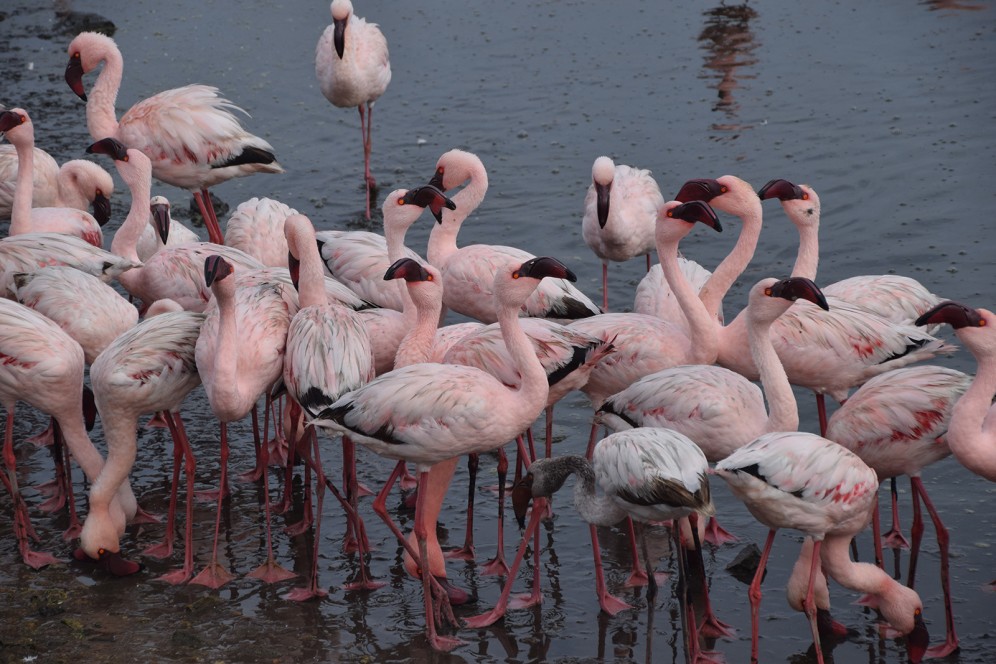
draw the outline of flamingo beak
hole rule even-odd
[[[65,71],[65,80],[74,93],[81,99],[86,102],[88,98],[85,92],[82,79],[84,73],[80,56],[78,53],[71,56]]]
[[[405,257],[398,260],[387,269],[384,276],[384,280],[404,279],[408,282],[421,282],[433,279],[430,274],[423,266],[413,259]]]
[[[440,189],[430,184],[409,191],[405,194],[404,199],[405,203],[417,205],[421,207],[429,209],[438,223],[442,224],[442,210],[444,207],[451,210],[455,210],[456,206],[454,202],[443,194]]]
[[[442,192],[447,191],[443,183],[444,173],[442,168],[437,168],[437,169],[433,176],[427,184],[438,189]]]
[[[604,228],[607,221],[607,217],[609,212],[611,184],[604,184],[594,183],[596,194],[596,203],[597,217],[600,228]]]
[[[712,228],[718,232],[722,232],[722,227],[719,219],[712,207],[706,202],[699,200],[684,203],[672,209],[668,213],[668,217],[678,218],[692,223],[696,222],[700,222]]]
[[[205,260],[204,270],[205,282],[208,287],[212,286],[215,281],[220,281],[233,272],[233,268],[221,255],[210,255]]]
[[[985,325],[983,317],[976,310],[963,304],[951,300],[942,302],[918,317],[914,324],[920,326],[935,324],[949,324],[955,329],[967,327],[977,327]]]
[[[559,278],[574,282],[578,281],[576,275],[561,262],[555,258],[549,257],[537,257],[523,263],[517,271],[518,276],[527,276],[536,279],[541,279],[547,277]]]
[[[346,24],[348,19],[337,19],[333,21],[334,25],[333,41],[335,50],[339,58],[342,59],[343,57],[345,45],[345,32]]]
[[[138,563],[127,560],[121,556],[120,552],[111,552],[104,550],[100,551],[98,561],[98,565],[106,571],[117,577],[129,576],[143,570],[144,566]]]
[[[98,413],[96,408],[94,395],[91,389],[84,385],[82,399],[82,411],[84,415],[84,421],[86,430],[91,432],[95,424]]]
[[[829,310],[829,306],[824,295],[817,285],[812,280],[802,277],[792,277],[778,282],[771,287],[771,295],[774,297],[779,297],[791,300],[804,299],[813,303],[825,310]]]
[[[288,254],[288,268],[293,286],[297,290],[299,290],[300,269],[301,261],[290,252]]]
[[[170,228],[170,218],[169,205],[158,203],[151,206],[150,209],[153,217],[155,229],[164,246],[167,242]]]
[[[929,635],[921,614],[917,612],[913,629],[907,636],[907,647],[910,661],[914,664],[921,662],[928,648],[929,642]]]
[[[110,202],[108,198],[101,193],[97,193],[92,202],[93,215],[97,222],[102,227],[106,224],[110,217],[111,211]]]
[[[726,188],[715,179],[694,179],[688,181],[683,185],[674,199],[681,202],[688,202],[698,200],[709,202],[714,198],[726,192]]]
[[[127,161],[127,149],[125,145],[119,141],[113,138],[105,138],[90,145],[86,150],[87,153],[94,154],[102,154],[110,156],[117,161]]]
[[[0,114],[0,133],[8,131],[13,128],[18,126],[22,123],[21,116],[17,113],[10,111],[5,111]]]
[[[525,520],[532,498],[532,475],[527,473],[515,486],[512,490],[511,497],[514,514],[521,530],[526,526]]]
[[[758,196],[762,200],[777,198],[782,201],[803,199],[805,194],[800,187],[784,179],[774,179],[765,184],[758,192]]]

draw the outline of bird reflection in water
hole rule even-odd
[[[707,22],[698,38],[706,52],[704,70],[700,78],[716,81],[717,99],[712,109],[724,114],[723,120],[712,124],[711,129],[715,131],[734,132],[753,126],[742,124],[738,117],[739,105],[734,98],[734,92],[742,80],[755,78],[756,74],[743,72],[758,62],[752,54],[759,44],[750,29],[750,22],[758,17],[759,13],[747,4],[729,5],[723,4],[703,12]]]

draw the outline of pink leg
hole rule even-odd
[[[546,439],[545,444],[545,458],[551,458],[552,454],[553,419],[554,407],[551,403],[545,410],[545,435]]]
[[[240,475],[238,479],[245,482],[255,482],[262,478],[265,469],[261,465],[260,447],[261,443],[259,435],[258,418],[257,407],[254,405],[250,413],[252,421],[255,458],[255,464],[252,470]],[[277,513],[282,513],[279,509]]]
[[[475,553],[473,540],[474,510],[477,474],[479,466],[479,454],[469,454],[467,458],[467,465],[469,478],[466,517],[465,542],[461,548],[448,551],[444,554],[447,558],[460,559],[474,561]]]
[[[698,628],[699,633],[709,638],[730,637],[735,636],[735,631],[727,624],[719,620],[712,609],[701,544],[698,534],[698,514],[691,514],[688,518],[693,540],[695,553],[694,560],[698,568],[696,572],[701,573],[704,616],[702,624]],[[676,522],[675,527],[679,526]]]
[[[282,598],[294,601],[303,601],[327,596],[328,592],[318,586],[318,562],[319,558],[321,518],[325,489],[325,478],[320,458],[320,450],[315,429],[312,427],[307,430],[306,437],[312,440],[313,444],[312,451],[312,457],[315,462],[316,486],[318,517],[315,522],[314,545],[312,553],[312,566],[308,585],[296,588],[285,594]]]
[[[759,611],[761,596],[761,585],[764,575],[766,565],[775,536],[777,530],[771,529],[769,533],[753,580],[749,589],[749,598],[751,609],[751,660],[752,664],[758,664],[759,620]],[[814,556],[814,561],[819,559]]]
[[[215,589],[220,587],[232,579],[233,575],[226,569],[219,564],[217,554],[220,532],[222,505],[224,498],[223,492],[219,488],[217,504],[215,530],[211,561],[205,569],[192,579],[191,583],[203,585]],[[227,437],[227,423],[220,422],[220,443],[221,447],[220,460],[221,472],[220,484],[223,488],[227,482],[227,465],[229,454],[229,449]]]
[[[498,467],[498,508],[497,531],[497,549],[495,557],[482,566],[482,574],[493,575],[507,575],[509,571],[504,555],[504,510],[505,484],[507,479],[508,461],[504,449],[499,447],[497,451],[499,456]]]
[[[814,647],[818,663],[823,664],[823,658],[820,640],[820,633],[817,622],[817,611],[814,596],[814,586],[820,559],[819,553],[822,542],[818,539],[814,544],[811,563],[811,567],[807,590],[807,594],[803,602],[804,610],[810,622],[811,630],[814,642]]]
[[[172,554],[175,535],[176,508],[178,503],[178,495],[180,468],[184,452],[182,444],[178,439],[176,428],[168,413],[155,413],[155,417],[162,421],[169,427],[173,441],[173,470],[164,540],[158,544],[153,545],[145,549],[142,554],[159,559],[167,558]]]
[[[954,620],[950,587],[949,558],[949,534],[927,493],[920,477],[911,477],[911,483],[914,496],[918,496],[922,499],[935,528],[940,553],[941,581],[944,596],[945,608],[946,638],[944,643],[928,648],[926,654],[927,658],[936,658],[945,657],[959,649],[959,640],[956,634]]]
[[[417,479],[409,472],[406,463],[400,479],[400,486],[402,490],[409,491],[417,487]]]
[[[57,431],[57,424],[53,418],[48,426],[52,432],[52,443],[49,448],[53,458],[55,470],[54,490],[50,498],[40,504],[38,509],[51,513],[59,510],[66,504],[67,494],[71,491],[70,472],[65,460],[64,447],[64,441]]]
[[[269,447],[266,442],[268,433],[269,397],[267,397],[267,406],[264,415],[264,427],[261,438],[263,442],[260,448],[263,472],[263,497],[267,552],[266,560],[258,567],[246,575],[250,577],[259,579],[265,583],[274,583],[297,576],[277,563],[273,555],[271,517],[271,506],[269,498],[269,475],[267,471],[269,463]]]
[[[710,517],[707,523],[704,537],[705,541],[715,546],[720,546],[726,543],[739,541],[739,538],[723,528],[715,517]]]
[[[498,601],[493,609],[489,612],[468,618],[464,621],[466,626],[470,628],[482,628],[492,624],[504,616],[507,609],[512,586],[519,568],[523,559],[530,539],[537,532],[542,513],[541,504],[545,499],[541,498],[534,498],[530,519],[522,538],[519,548],[511,566],[504,586]]]
[[[590,460],[592,459],[593,451],[596,444],[599,425],[596,421],[593,420],[591,427],[588,445],[586,449],[586,458]]]
[[[641,587],[649,584],[650,580],[647,572],[641,566],[637,549],[636,527],[633,520],[627,516],[627,526],[630,552],[631,556],[631,573],[624,585],[627,587]],[[648,588],[648,599],[651,594]]]
[[[15,516],[15,530],[19,550],[25,563],[35,569],[59,562],[55,557],[50,554],[31,550],[29,541],[33,534],[27,507],[20,494],[16,475],[16,460],[13,447],[13,427],[14,413],[12,407],[8,412],[4,441],[3,454],[6,471],[5,485],[11,493],[14,504]]]
[[[72,459],[68,448],[62,435],[58,423],[53,421],[55,436],[61,440],[61,447],[63,455],[63,465],[66,470],[67,488],[66,496],[69,525],[63,535],[64,541],[68,541],[78,538],[83,526],[79,520],[76,508],[75,497],[72,484]]]
[[[872,525],[873,533],[875,556],[875,563],[880,569],[884,569],[884,559],[881,532],[881,526],[879,505],[877,495],[876,500],[875,507],[873,511]]]
[[[376,187],[376,183],[372,175],[370,168],[370,160],[371,146],[368,125],[369,120],[368,115],[368,110],[372,116],[372,109],[366,105],[361,103],[358,107],[359,112],[364,155],[364,175],[366,190],[366,218],[370,220],[371,212],[371,203],[370,205],[371,191]]]
[[[607,261],[603,261],[602,264],[603,290],[603,303],[602,307],[604,312],[608,312],[607,282],[607,274],[608,266]]]
[[[509,603],[509,607],[513,609],[521,609],[538,605],[542,602],[541,585],[541,565],[540,556],[541,552],[540,539],[540,531],[537,527],[534,532],[533,551],[534,556],[533,577],[531,592],[527,594],[523,594],[513,597]]]
[[[193,538],[192,531],[195,471],[196,463],[189,440],[179,413],[174,414],[164,411],[164,416],[173,433],[174,445],[178,442],[182,445],[184,460],[184,470],[186,477],[186,493],[184,547],[184,564],[182,568],[163,575],[160,580],[175,584],[184,583],[193,576]]]
[[[816,396],[818,415],[818,419],[820,428],[820,435],[825,437],[827,428],[827,417],[825,399],[825,395],[822,393],[817,393]]]
[[[207,189],[193,192],[193,195],[205,223],[210,242],[222,245],[224,244],[224,238],[222,234],[216,217],[211,199]]]
[[[615,615],[621,611],[633,607],[609,593],[605,581],[601,555],[597,535],[597,528],[593,525],[589,526],[593,554],[596,583],[596,591],[601,609],[606,613],[610,615]],[[533,511],[537,509],[534,501]]]
[[[433,650],[446,652],[464,643],[458,639],[450,637],[440,636],[437,632],[436,618],[438,611],[435,601],[448,606],[449,599],[446,592],[437,592],[432,583],[433,577],[424,561],[428,561],[427,538],[427,532],[426,527],[419,515],[425,508],[425,501],[428,493],[427,484],[427,473],[421,471],[415,520],[415,533],[419,548],[418,560],[424,562],[420,564],[426,615],[426,635]]]
[[[899,522],[898,511],[898,499],[896,477],[890,478],[892,506],[892,526],[890,530],[882,536],[885,541],[885,545],[892,549],[906,548],[910,548],[910,543],[902,534]],[[923,526],[921,517],[920,527],[922,532]]]

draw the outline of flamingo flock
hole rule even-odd
[[[675,588],[687,661],[716,661],[723,639],[737,638],[710,605],[703,551],[752,536],[725,532],[716,522],[730,506],[709,489],[720,478],[768,533],[749,591],[751,661],[762,661],[760,606],[766,565],[778,530],[792,530],[806,539],[787,585],[789,606],[806,614],[818,662],[824,659],[823,643],[849,634],[828,612],[838,586],[857,592],[902,641],[911,661],[950,655],[960,647],[950,580],[949,534],[920,477],[950,455],[968,472],[996,482],[996,314],[976,305],[945,300],[917,281],[892,274],[853,277],[822,288],[816,284],[821,201],[813,187],[775,178],[759,189],[737,175],[687,179],[669,201],[650,172],[596,157],[587,190],[576,192],[581,237],[603,266],[601,307],[586,295],[566,262],[510,245],[458,243],[488,211],[489,177],[481,156],[456,148],[438,157],[430,180],[393,191],[381,204],[382,232],[326,228],[262,191],[236,208],[223,232],[208,189],[234,177],[282,173],[275,147],[241,127],[236,106],[211,85],[187,85],[140,100],[118,119],[115,106],[125,58],[111,37],[86,31],[70,41],[64,80],[83,101],[92,143],[79,149],[97,158],[58,166],[35,147],[32,119],[23,107],[0,111],[0,127],[13,149],[0,152],[0,214],[10,214],[10,234],[0,244],[0,398],[6,411],[2,474],[21,560],[35,570],[61,562],[55,553],[40,551],[33,510],[68,508],[73,559],[116,578],[144,573],[139,557],[172,558],[182,520],[182,564],[160,580],[218,590],[238,575],[220,551],[229,481],[230,424],[251,417],[256,466],[246,479],[260,484],[264,561],[245,575],[271,585],[294,579],[275,551],[274,514],[301,508],[292,535],[313,532],[308,579],[283,597],[288,601],[321,601],[329,592],[319,581],[331,538],[357,571],[342,588],[373,594],[381,587],[367,530],[364,495],[397,540],[400,562],[422,594],[425,638],[439,652],[462,647],[459,630],[489,626],[512,610],[541,603],[539,523],[551,515],[549,500],[574,474],[574,507],[590,527],[598,607],[608,615],[634,608],[608,591],[596,527],[624,526],[630,534],[631,586],[646,586],[645,603],[652,612],[667,584],[647,543],[648,532],[666,522],[679,572]],[[367,219],[378,192],[370,167],[372,110],[392,79],[386,38],[377,26],[355,15],[350,0],[335,0],[313,61],[322,93],[334,106],[360,109]],[[143,438],[143,416],[169,429],[174,444],[164,539],[142,553],[132,550],[130,525],[158,521],[142,510],[129,481]],[[18,476],[14,414],[21,401],[53,418],[54,498],[32,507]],[[498,504],[482,503],[472,484],[467,507],[466,545],[458,552],[444,552],[436,530],[457,463],[466,456],[473,477],[481,454],[499,456]],[[504,576],[502,595],[492,610],[467,617],[460,608],[480,601],[448,574],[448,555],[476,562],[473,517],[482,508],[498,511],[498,552],[479,570]],[[731,288],[763,254],[764,201],[774,197],[799,232],[799,250],[792,274],[755,279],[746,302],[732,302]],[[887,546],[912,548],[905,583],[884,571],[877,504],[880,481],[909,475],[914,506],[911,545],[899,532],[896,500]],[[936,528],[944,602],[945,640],[929,647],[929,607],[914,588],[923,526],[921,502]],[[699,225],[723,231],[717,209],[742,223],[731,253],[711,271],[681,254],[678,243]],[[197,460],[217,446],[212,551],[197,551],[193,531]],[[633,293],[633,311],[609,311],[609,263],[646,255],[648,273]],[[554,405],[579,390],[593,408],[589,439],[554,441]],[[170,217],[170,201],[153,193],[154,179],[192,192],[207,228],[208,242]],[[219,428],[217,443],[189,440],[181,415],[193,399],[204,399]],[[506,471],[515,473],[511,503],[523,533],[511,566],[504,561]],[[975,376],[925,362],[958,351],[943,326],[977,359]],[[395,464],[378,491],[362,486],[356,472],[375,454]],[[112,165],[130,197],[128,215],[107,225]],[[321,532],[325,491],[332,491],[347,519],[342,533]],[[530,544],[536,559],[530,595],[512,600],[510,592]],[[817,394],[819,422],[801,423],[793,385]],[[406,233],[429,209],[431,229],[425,252],[406,246]],[[872,523],[876,563],[856,561],[849,548]],[[388,506],[397,486],[415,510],[410,533]],[[546,454],[536,454],[532,429],[545,411]],[[71,480],[75,462],[90,486],[79,500]],[[184,513],[178,515],[181,468],[185,476]],[[297,474],[302,475],[303,502],[292,491]],[[99,436],[86,426],[94,415],[102,422]],[[271,500],[271,475],[277,477],[281,496]],[[88,93],[83,76],[100,69]],[[342,455],[321,453],[331,439]],[[828,415],[825,394],[841,405]]]

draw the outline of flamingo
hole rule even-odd
[[[391,71],[387,41],[377,24],[368,23],[364,18],[354,15],[351,0],[333,0],[330,6],[333,23],[324,30],[316,46],[315,71],[323,95],[336,107],[357,107],[359,112],[364,155],[364,175],[366,186],[366,218],[370,219],[370,195],[377,185],[370,168],[370,158],[372,143],[372,107],[385,91],[391,79]]]
[[[298,211],[275,199],[254,197],[239,204],[226,223],[225,244],[236,248],[255,258],[264,266],[287,267],[288,257],[287,243],[284,234],[284,224],[286,219]]]
[[[25,110],[17,108],[0,113],[0,132],[6,132],[7,139],[15,148],[18,159],[18,172],[11,212],[10,236],[34,232],[56,232],[74,235],[97,247],[102,247],[103,239],[100,223],[86,211],[70,207],[32,207],[33,183],[34,137],[33,123]]]
[[[201,241],[196,233],[172,218],[170,201],[165,197],[158,194],[150,199],[150,212],[149,221],[136,245],[136,254],[142,262],[148,261],[152,255],[164,247],[171,247]],[[166,232],[166,240],[162,239],[157,228],[163,228]]]
[[[206,318],[195,346],[195,359],[211,408],[221,425],[221,489],[218,494],[214,544],[211,563],[191,581],[216,589],[233,577],[217,561],[217,551],[222,505],[227,479],[227,460],[228,456],[227,423],[241,419],[252,409],[261,395],[270,393],[273,386],[281,378],[288,325],[295,311],[288,302],[282,285],[269,283],[248,283],[241,287],[233,273],[237,269],[222,256],[209,255],[204,264],[205,281],[215,295],[206,310]],[[267,581],[290,575],[273,561],[271,549],[267,561],[257,570]]]
[[[883,274],[879,275],[862,275],[848,278],[821,288],[827,297],[839,299],[874,312],[884,318],[898,324],[909,324],[929,309],[937,305],[941,300],[915,279],[901,275]],[[800,236],[800,247],[792,275],[816,279],[819,256],[818,234],[821,211],[820,198],[812,187],[804,184],[796,185],[783,179],[769,181],[757,194],[762,200],[778,198],[787,216],[798,229]]]
[[[99,224],[104,225],[110,218],[110,201],[114,188],[113,180],[109,173],[94,162],[81,159],[70,160],[60,166],[47,152],[35,146],[33,153],[33,176],[32,205],[39,207],[67,207],[85,211],[92,206],[92,214]],[[19,162],[15,146],[7,144],[0,145],[0,219],[7,219],[11,216]]]
[[[138,310],[110,286],[94,276],[67,266],[49,266],[30,273],[15,273],[13,277],[15,298],[20,302],[54,321],[83,348],[86,365],[92,364],[96,358],[113,340],[136,324],[138,320]]]
[[[908,585],[913,586],[923,525],[919,502],[926,506],[935,527],[940,552],[942,589],[944,593],[947,632],[945,642],[927,652],[932,657],[944,657],[958,648],[958,638],[955,632],[949,580],[948,532],[928,495],[920,475],[923,469],[952,454],[945,440],[953,407],[969,386],[971,378],[964,373],[939,366],[923,365],[903,368],[877,376],[860,387],[829,419],[826,437],[852,451],[875,471],[880,481],[902,475],[909,475],[914,504],[913,543],[911,551]],[[876,506],[873,520],[877,562],[882,559]]]
[[[996,412],[993,402],[996,388],[996,314],[986,309],[974,309],[963,304],[951,301],[945,301],[923,314],[915,323],[919,325],[930,324],[947,324],[952,326],[958,339],[965,345],[977,360],[978,366],[975,378],[953,409],[946,439],[951,451],[957,460],[972,472],[996,483]]]
[[[96,406],[102,422],[107,445],[107,460],[90,488],[89,509],[80,537],[81,548],[86,555],[97,560],[115,575],[122,576],[138,572],[141,566],[123,558],[120,552],[120,537],[124,529],[124,522],[114,517],[109,508],[112,500],[126,481],[137,455],[137,430],[139,417],[145,413],[162,412],[173,434],[174,466],[166,540],[159,548],[166,556],[172,549],[180,457],[185,457],[187,494],[185,537],[185,562],[182,569],[163,576],[163,580],[178,584],[189,579],[193,571],[193,544],[192,540],[194,457],[178,411],[184,399],[200,382],[194,358],[194,349],[205,314],[175,310],[148,318],[120,335],[105,349],[91,366],[90,375]]]
[[[67,50],[70,58],[65,71],[65,78],[73,92],[85,102],[88,129],[95,142],[112,136],[127,146],[141,150],[150,159],[155,177],[171,185],[191,191],[198,205],[212,243],[225,244],[208,190],[212,186],[231,179],[259,172],[270,173],[283,172],[268,142],[245,131],[232,111],[246,112],[218,94],[218,88],[202,85],[189,85],[164,91],[136,103],[117,121],[115,104],[123,73],[123,56],[112,38],[94,32],[82,32],[73,39]],[[88,97],[84,89],[83,76],[101,65],[105,64]]]
[[[442,220],[431,232],[427,252],[427,260],[442,271],[444,304],[456,312],[485,323],[496,323],[496,315],[491,303],[491,282],[497,269],[509,262],[521,263],[534,257],[523,250],[508,246],[479,244],[456,248],[456,237],[463,222],[483,199],[488,184],[486,171],[478,156],[459,150],[452,150],[439,157],[434,175],[429,183],[444,192],[469,181],[464,189],[452,197],[457,209],[450,214],[443,211]],[[535,294],[525,303],[519,315],[560,319],[586,318],[600,313],[599,308],[577,288],[564,281],[550,280],[541,283]]]
[[[600,156],[594,162],[592,168],[592,182],[587,191],[582,222],[582,236],[585,242],[602,262],[603,290],[602,310],[608,311],[607,278],[609,261],[624,262],[636,256],[646,255],[648,272],[650,268],[650,252],[655,249],[654,228],[658,210],[665,202],[650,171],[615,163],[608,156]]]
[[[707,477],[708,463],[700,448],[686,436],[673,430],[657,428],[637,428],[611,434],[595,445],[591,460],[584,456],[573,455],[537,460],[530,465],[528,472],[513,490],[513,506],[521,527],[525,527],[525,516],[531,498],[550,498],[559,489],[570,474],[575,474],[574,505],[582,519],[593,526],[613,526],[626,517],[637,523],[648,581],[647,600],[653,604],[657,591],[654,567],[646,544],[645,523],[683,519],[693,514],[711,516],[715,513]],[[683,609],[688,605],[686,567],[676,526],[672,530],[679,555],[679,587],[683,589]],[[693,617],[685,628],[690,661],[699,661],[698,639]],[[468,622],[473,626],[481,626],[504,612],[500,603],[508,597],[504,594],[495,610]],[[600,556],[596,556],[596,578],[602,579]],[[536,506],[531,524],[533,531],[538,525]],[[605,493],[596,497],[596,481]],[[528,529],[522,539],[526,542],[532,534]]]
[[[683,202],[698,200],[708,203],[716,209],[739,217],[743,224],[734,247],[711,274],[694,261],[681,258],[678,264],[682,273],[699,295],[708,312],[719,321],[723,320],[722,302],[729,289],[746,268],[753,256],[761,232],[763,211],[759,201],[750,184],[734,175],[725,175],[716,179],[692,179],[683,184],[674,199]],[[688,324],[684,311],[664,276],[662,267],[654,266],[638,285],[634,301],[634,312],[656,316],[687,328]]]
[[[264,267],[256,259],[235,248],[208,242],[196,242],[162,248],[152,255],[145,264],[118,277],[119,282],[131,294],[147,304],[162,299],[172,299],[189,311],[203,311],[211,297],[211,290],[204,280],[203,261],[210,255],[223,255],[227,261],[244,269],[255,269]],[[138,261],[137,245],[148,224],[152,170],[151,161],[137,148],[126,148],[119,140],[108,138],[96,142],[87,148],[88,152],[107,155],[113,158],[117,170],[131,191],[132,199],[129,214],[114,235],[111,246],[113,253],[133,261]],[[167,231],[161,227],[158,231],[161,239]],[[165,221],[161,217],[155,221],[161,224]]]
[[[449,650],[460,642],[436,633],[437,600],[452,619],[445,591],[428,570],[427,534],[421,517],[429,494],[428,471],[433,465],[463,454],[480,453],[495,449],[525,430],[541,412],[549,390],[544,370],[518,320],[518,310],[545,277],[575,280],[574,275],[557,259],[542,257],[499,269],[494,278],[495,303],[509,350],[523,378],[517,387],[509,388],[491,375],[476,368],[453,365],[418,363],[384,374],[354,392],[348,393],[318,416],[311,424],[340,430],[383,457],[415,463],[420,474],[415,518],[418,549],[407,552],[420,563],[426,614],[426,634],[434,650]],[[404,466],[400,462],[373,505],[407,550],[412,548],[386,511],[386,497]]]
[[[325,293],[323,269],[313,226],[308,218],[298,213],[286,217],[283,227],[292,275],[296,277],[300,308],[293,316],[287,332],[286,351],[283,366],[283,380],[288,393],[310,419],[314,417],[344,394],[368,382],[374,375],[372,350],[363,325],[357,314],[346,307],[329,303]],[[353,467],[343,469],[348,475],[347,492],[350,502],[350,518],[360,550],[361,581],[346,587],[371,589],[380,585],[369,580],[362,546],[364,529],[356,511],[357,485],[355,479],[355,458],[350,440],[343,439],[344,455]],[[316,529],[310,585],[291,591],[288,597],[297,601],[327,595],[317,587],[317,572],[321,507],[325,483],[315,443],[315,460],[318,473],[318,525]],[[311,428],[304,433],[314,435],[316,430]]]
[[[56,424],[57,437],[62,437],[71,455],[81,467],[89,481],[94,481],[101,470],[103,459],[88,437],[84,421],[83,395],[84,355],[81,346],[49,319],[31,309],[11,300],[0,298],[0,348],[0,400],[7,413],[3,453],[6,470],[4,484],[12,496],[15,511],[14,528],[20,552],[25,563],[36,569],[58,561],[52,555],[31,550],[30,539],[38,539],[31,525],[27,507],[20,494],[13,443],[15,408],[17,401],[23,401],[51,416]],[[125,490],[132,503],[127,506],[119,500],[111,501],[110,508],[123,525],[127,515],[126,509],[135,509],[134,498],[129,489]]]

